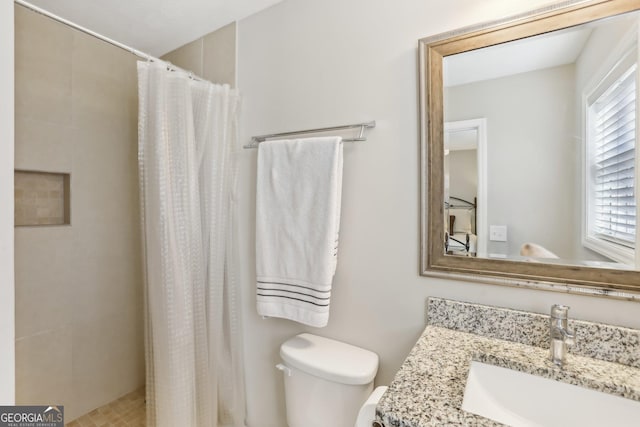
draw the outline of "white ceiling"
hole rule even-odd
[[[446,57],[443,63],[444,86],[453,86],[496,78],[574,63],[580,56],[592,32],[601,30],[610,31],[614,28],[627,28],[638,21],[639,13],[633,12],[606,19],[603,19],[573,27],[511,42]]]
[[[478,134],[476,129],[463,129],[465,130],[445,131],[444,140],[445,148],[452,151],[467,150],[477,149]]]
[[[155,56],[159,56],[237,20],[241,19],[277,3],[282,0],[27,0],[27,2],[68,20],[121,43]]]
[[[496,78],[573,63],[579,56],[592,30],[589,26],[581,26],[516,41],[447,57],[444,61],[444,86],[453,86]]]

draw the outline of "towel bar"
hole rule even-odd
[[[358,135],[354,138],[344,138],[343,141],[347,142],[366,141],[365,130],[376,126],[376,121],[371,121],[369,122],[355,124],[321,128],[296,131],[256,136],[251,138],[251,143],[242,147],[246,149],[257,148],[258,144],[269,139],[305,134],[342,130],[354,129],[359,128]]]

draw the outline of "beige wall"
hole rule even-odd
[[[574,133],[574,65],[570,64],[446,88],[445,94],[445,121],[455,121],[483,117],[487,119],[487,225],[506,225],[508,229],[508,242],[488,242],[488,252],[517,255],[523,243],[530,242],[540,244],[564,259],[581,259],[575,252],[575,241],[581,238],[575,234],[573,225],[580,220],[580,211],[574,209],[573,196],[580,190],[575,185],[580,169],[577,159],[578,147]]]
[[[236,24],[232,23],[166,54],[162,58],[209,81],[219,84],[228,84],[235,88],[236,78]]]
[[[13,405],[15,398],[15,317],[14,308],[15,304],[14,271],[14,249],[13,245],[14,235],[13,179],[14,173],[14,26],[13,18],[14,3],[10,1],[0,2],[0,100],[0,168],[0,379],[0,405]]]
[[[444,160],[449,162],[449,195],[463,199],[472,202],[478,195],[478,174],[477,149],[472,149],[468,150],[451,150]],[[456,201],[452,201],[452,204],[456,205]]]
[[[68,421],[141,386],[144,382],[141,257],[137,175],[137,91],[136,58],[126,52],[21,7],[16,7],[16,130],[15,165],[17,169],[70,173],[71,187],[71,226],[19,227],[15,229],[16,307],[16,399],[19,404],[63,404]]]
[[[639,328],[638,303],[552,292],[546,292],[419,276],[419,145],[417,75],[417,39],[549,4],[549,0],[447,0],[390,2],[383,0],[325,0],[287,0],[238,23],[238,85],[243,94],[240,144],[247,143],[252,135],[373,120],[378,121],[365,142],[345,145],[340,254],[333,289],[329,325],[322,329],[307,328],[286,320],[259,318],[255,308],[255,192],[256,150],[241,151],[239,201],[240,211],[242,279],[249,427],[281,427],[286,424],[282,374],[273,367],[279,360],[279,345],[302,330],[339,339],[377,352],[381,359],[376,384],[388,384],[425,326],[425,298],[436,296],[548,313],[551,303],[571,305],[571,316]]]

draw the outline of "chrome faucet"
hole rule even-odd
[[[568,306],[555,304],[551,307],[550,324],[550,358],[553,363],[559,366],[564,366],[567,349],[567,345],[573,345],[575,342],[575,336],[574,331],[568,330],[567,321],[568,323]]]

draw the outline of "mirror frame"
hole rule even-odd
[[[517,16],[465,28],[419,40],[419,75],[421,162],[421,275],[471,281],[609,296],[628,299],[640,300],[640,271],[620,270],[572,265],[551,264],[445,255],[444,246],[444,164],[443,57],[541,34],[640,9],[638,0],[574,0],[525,13]]]

